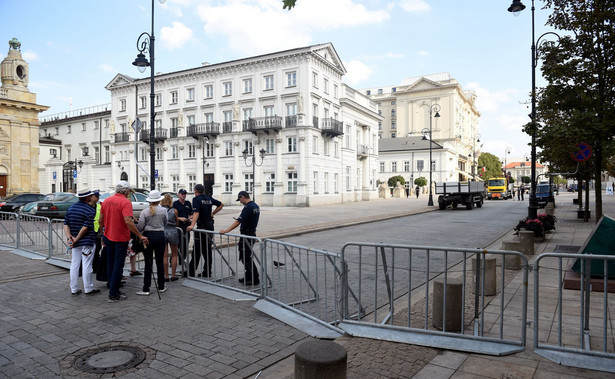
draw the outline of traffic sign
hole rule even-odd
[[[57,173],[55,170],[52,174],[53,181],[54,180],[58,179],[57,178]]]
[[[155,178],[158,178],[158,169],[155,169]]]
[[[78,173],[77,170],[73,170],[73,178],[77,178]]]
[[[588,160],[591,156],[592,151],[589,145],[585,143],[580,143],[574,146],[578,149],[574,151],[571,154],[572,159],[578,162],[582,162]]]
[[[143,124],[138,117],[131,125],[131,126],[135,132],[139,132],[143,126]]]

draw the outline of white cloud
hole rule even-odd
[[[363,81],[368,79],[375,73],[374,69],[367,65],[357,60],[353,60],[348,62],[344,62],[344,65],[347,70],[347,73],[344,77],[344,81],[353,86],[354,86]]]
[[[117,73],[117,70],[116,70],[111,66],[107,64],[102,63],[97,67],[101,70],[106,73]]]
[[[171,50],[182,47],[185,43],[191,39],[193,34],[192,30],[187,27],[182,23],[177,21],[172,22],[173,27],[163,27],[161,30],[161,36],[162,42],[164,46]]]
[[[427,51],[424,50],[420,51],[417,53],[417,55],[422,56],[428,56],[431,54]]]
[[[430,11],[430,6],[425,1],[421,0],[401,0],[399,4],[404,11],[413,13],[417,13]]]
[[[312,33],[318,31],[329,31],[341,28],[379,23],[389,18],[390,8],[372,11],[368,10],[361,4],[355,3],[351,0],[313,0],[299,1],[295,9],[290,12],[282,9],[280,0],[231,0],[223,2],[198,6],[198,13],[204,24],[204,30],[211,37],[221,34],[227,38],[229,48],[243,54],[251,55],[308,45],[312,43]]]
[[[514,88],[510,88],[492,92],[485,88],[481,87],[479,83],[473,82],[469,82],[463,89],[475,91],[477,95],[477,107],[480,112],[494,112],[499,110],[503,104],[509,104],[519,98],[520,91]]]
[[[26,51],[22,53],[23,60],[30,61],[38,60],[38,58],[39,58],[37,54],[31,51]]]

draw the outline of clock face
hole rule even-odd
[[[26,68],[22,65],[18,65],[16,69],[16,73],[19,78],[23,80],[26,76]]]

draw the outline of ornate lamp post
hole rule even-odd
[[[266,154],[266,150],[262,148],[259,152],[261,160],[260,164],[257,164],[256,161],[255,153],[253,150],[251,157],[251,163],[248,162],[248,158],[249,152],[247,148],[242,151],[243,156],[246,166],[250,167],[250,165],[253,169],[252,176],[252,200],[255,201],[255,167],[258,166],[260,167],[263,163],[265,154]]]
[[[432,138],[432,121],[433,117],[439,118],[440,105],[434,102],[429,108],[429,129],[424,129],[422,132],[425,140],[427,133],[429,136],[429,178],[430,176],[429,183],[429,189],[428,206],[434,206],[433,200],[432,187],[432,173],[433,169],[432,158],[432,149],[433,145]],[[431,116],[435,111],[435,115]]]
[[[474,181],[476,181],[477,174],[478,169],[477,165],[476,152],[476,143],[479,142],[480,144],[480,140],[481,136],[480,133],[477,133],[474,139],[473,148],[473,171],[472,169],[473,177]]]
[[[132,64],[136,66],[141,73],[145,72],[146,67],[150,66],[150,136],[149,140],[150,150],[150,190],[155,190],[155,118],[154,105],[155,107],[154,78],[155,71],[154,64],[155,58],[154,13],[154,0],[152,0],[151,25],[151,34],[144,32],[138,37],[137,44],[137,48],[139,52],[136,59]],[[145,56],[146,51],[149,53],[149,62]],[[162,5],[167,0],[159,0]]]

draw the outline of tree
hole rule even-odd
[[[405,181],[404,177],[398,175],[389,178],[387,183],[389,187],[395,187],[398,181],[402,186],[405,186]]]
[[[482,152],[478,159],[478,165],[485,168],[485,172],[483,176],[484,179],[487,180],[494,177],[503,177],[502,171],[501,162],[498,157],[492,154],[487,152]]]
[[[419,177],[414,180],[414,184],[420,186],[418,187],[423,187],[427,185],[427,182],[426,178],[423,177]]]
[[[284,9],[288,8],[289,12],[296,4],[296,0],[283,0],[283,9]]]
[[[526,131],[530,132],[536,127],[537,145],[542,148],[541,156],[552,162],[557,171],[562,172],[567,168],[573,169],[578,165],[570,159],[570,155],[575,149],[575,145],[582,142],[588,143],[592,148],[592,157],[583,167],[584,174],[579,173],[579,179],[588,179],[590,174],[595,178],[596,221],[602,216],[601,172],[605,169],[607,159],[613,155],[615,130],[615,46],[615,29],[612,24],[615,19],[615,5],[612,1],[590,0],[546,0],[545,7],[553,9],[553,13],[549,16],[548,24],[567,33],[557,43],[549,42],[539,46],[538,53],[545,60],[541,70],[549,85],[540,91],[537,119],[526,126]]]

